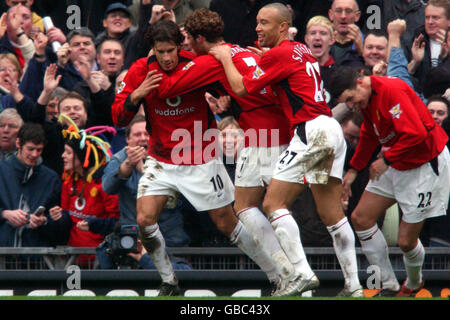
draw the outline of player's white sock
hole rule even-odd
[[[294,266],[297,272],[310,279],[314,274],[309,265],[301,241],[299,228],[296,222],[287,209],[277,209],[269,215],[269,220],[275,232],[275,234],[283,250],[290,261]]]
[[[416,247],[410,251],[403,253],[403,259],[405,267],[407,274],[407,279],[405,284],[408,288],[413,290],[419,288],[422,281],[422,273],[421,271],[425,256],[425,250],[419,238],[418,243]]]
[[[270,223],[263,213],[256,207],[251,207],[240,211],[236,215],[246,228],[252,235],[257,243],[267,252],[268,256],[272,258],[272,261],[280,272],[280,276],[283,278],[289,278],[294,274],[295,268],[289,260],[281,247],[272,227]]]
[[[375,225],[367,230],[359,231],[355,231],[360,241],[362,250],[365,254],[367,259],[371,265],[375,265],[379,267],[381,272],[381,281],[384,289],[390,289],[396,291],[400,289],[400,286],[397,280],[389,258],[388,246],[384,237],[377,225]]]
[[[241,222],[239,220],[230,236],[230,241],[234,244],[239,248],[259,266],[266,274],[270,282],[277,282],[279,277],[278,275],[278,271],[267,254],[262,248],[261,246],[257,244],[252,236]]]
[[[327,229],[333,240],[334,249],[344,275],[345,281],[345,287],[352,291],[357,290],[360,286],[358,275],[358,270],[355,245],[355,239],[352,228],[348,222],[347,217],[345,217],[333,226],[327,226]]]
[[[166,251],[166,246],[165,241],[160,231],[158,224],[154,224],[140,229],[141,233],[141,240],[151,259],[155,265],[162,279],[162,281],[170,284],[174,285],[178,284],[178,280],[175,274],[171,263]]]

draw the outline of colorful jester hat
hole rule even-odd
[[[74,152],[78,157],[82,164],[83,169],[93,167],[86,178],[86,182],[91,182],[93,174],[102,166],[108,162],[109,162],[112,156],[111,148],[110,144],[106,142],[97,136],[98,135],[104,132],[109,132],[115,135],[116,131],[113,127],[107,126],[98,126],[80,130],[74,122],[67,116],[60,113],[59,118],[60,123],[64,117],[70,124],[68,128],[61,131],[65,140],[65,144],[71,146]]]

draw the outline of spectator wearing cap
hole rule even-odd
[[[136,31],[133,30],[131,13],[128,7],[121,3],[117,2],[108,6],[105,12],[103,22],[104,31],[97,35],[95,39],[95,45],[98,46],[106,39],[110,38],[114,39],[118,39],[122,44],[124,48],[126,57],[131,48],[130,44],[133,37]]]

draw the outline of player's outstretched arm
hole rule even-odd
[[[248,93],[243,83],[242,76],[234,65],[231,54],[231,48],[228,46],[214,46],[209,52],[209,54],[213,55],[216,59],[222,63],[228,81],[234,93],[238,96],[242,97],[247,95]]]

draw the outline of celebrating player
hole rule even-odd
[[[342,177],[346,146],[341,127],[337,121],[331,117],[331,112],[324,99],[319,64],[305,45],[288,40],[288,29],[292,22],[291,14],[285,5],[278,3],[265,5],[258,13],[256,30],[260,47],[272,48],[264,53],[256,68],[257,72],[242,76],[233,64],[230,48],[226,46],[214,47],[210,51],[223,65],[229,82],[236,95],[244,96],[250,93],[256,93],[270,84],[280,99],[283,110],[289,119],[292,127],[295,131],[288,147],[280,157],[263,202],[263,208],[270,221],[281,244],[290,261],[302,271],[302,280],[299,286],[292,288],[288,285],[286,290],[294,289],[300,292],[316,288],[320,282],[309,266],[300,240],[299,229],[290,213],[289,208],[296,197],[309,185],[315,199],[317,210],[333,239],[333,244],[345,278],[345,287],[338,295],[360,297],[364,295],[358,279],[354,235],[341,206]]]
[[[365,167],[377,146],[382,145],[384,149],[384,154],[370,165],[370,180],[357,206],[353,212],[351,218],[363,250],[369,262],[380,267],[381,271],[382,289],[375,296],[411,296],[423,287],[424,283],[421,272],[425,254],[424,248],[420,242],[419,235],[425,219],[446,214],[450,192],[450,158],[446,144],[448,137],[441,127],[436,124],[427,108],[411,87],[401,80],[396,78],[373,76],[363,76],[356,70],[349,67],[342,67],[333,72],[331,79],[332,94],[351,108],[356,108],[362,112],[364,119],[361,129],[359,142],[350,163],[352,167],[344,177],[344,200],[349,195],[351,183],[355,180],[357,173]],[[400,287],[389,260],[387,242],[375,223],[382,213],[397,202],[403,213],[398,235],[398,244],[402,251],[408,279]]]
[[[190,65],[176,72],[164,76],[158,88],[161,98],[169,98],[211,84],[219,82],[224,88],[235,100],[232,111],[245,135],[245,146],[240,152],[236,166],[235,185],[235,199],[234,208],[237,216],[267,252],[280,272],[281,281],[277,278],[272,281],[277,289],[271,294],[276,295],[291,281],[301,281],[300,277],[282,249],[268,220],[259,209],[267,186],[279,155],[286,147],[289,141],[289,121],[280,110],[278,102],[270,87],[245,97],[240,97],[235,94],[229,85],[221,64],[207,52],[213,47],[224,45],[230,46],[233,53],[233,60],[241,73],[245,74],[255,72],[260,57],[252,52],[235,45],[225,44],[222,37],[224,24],[218,13],[205,9],[200,9],[187,16],[185,23],[185,28],[187,32],[188,42],[198,56]],[[298,292],[289,292],[285,294],[293,294]]]
[[[158,295],[179,295],[178,281],[165,250],[165,243],[157,223],[159,214],[167,203],[175,199],[177,191],[184,195],[197,211],[209,211],[211,218],[221,232],[228,236],[230,240],[265,270],[275,269],[269,259],[255,242],[253,238],[235,216],[232,207],[234,188],[226,170],[214,152],[206,152],[211,142],[206,139],[195,140],[197,132],[203,133],[209,128],[216,128],[216,124],[204,97],[205,91],[200,90],[179,96],[173,99],[161,99],[156,95],[154,90],[161,78],[160,74],[178,70],[186,66],[191,60],[193,54],[179,50],[184,39],[177,25],[169,21],[160,21],[151,26],[150,39],[154,54],[148,58],[143,58],[134,63],[124,78],[112,108],[113,119],[116,125],[125,126],[137,112],[141,102],[143,103],[147,121],[147,129],[151,135],[149,153],[145,163],[143,176],[138,184],[137,221],[139,225],[141,239],[161,275],[163,282]]]

